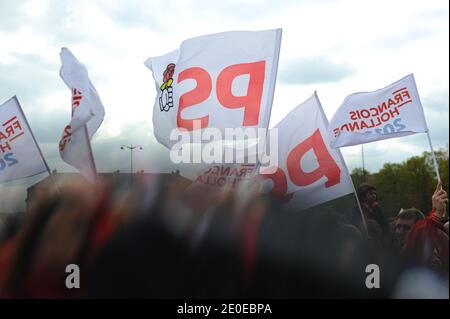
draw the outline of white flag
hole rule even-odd
[[[289,113],[286,117],[271,130],[278,129],[278,167],[269,174],[265,174],[262,168],[261,178],[266,180],[263,185],[263,192],[270,186],[270,193],[285,202],[291,208],[298,210],[306,209],[354,192],[349,174],[339,150],[330,148],[327,136],[328,122],[315,92],[314,95]]]
[[[72,118],[70,122],[64,129],[59,145],[60,155],[65,162],[75,167],[93,184],[96,180],[96,170],[91,148],[90,144],[90,140],[93,136],[101,124],[105,115],[105,111],[97,92],[89,79],[87,69],[75,57],[67,48],[62,48],[60,55],[62,64],[60,72],[61,77],[71,91],[72,95]]]
[[[153,113],[154,134],[158,141],[169,148],[176,144],[177,131],[182,130],[190,131],[211,127],[220,129],[240,127],[268,127],[276,78],[281,37],[281,29],[262,31],[234,31],[202,36],[183,41],[179,49],[163,56],[146,59],[145,65],[152,70],[157,92]]]
[[[43,159],[42,154],[35,140],[31,129],[28,124],[24,114],[16,97],[13,97],[0,106],[0,182],[5,182],[32,176],[48,171],[46,164]]]
[[[413,75],[411,74],[398,81],[382,89],[371,92],[365,92],[352,94],[346,97],[343,103],[336,112],[331,121],[328,131],[332,147],[339,147],[367,143],[385,139],[399,137],[428,131],[423,110],[417,90]]]

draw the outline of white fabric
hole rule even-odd
[[[327,136],[328,122],[315,92],[314,95],[291,111],[286,117],[273,128],[278,130],[278,172],[270,174],[264,174],[265,169],[261,169],[261,177],[267,179],[263,184],[263,192],[269,191],[279,196],[290,207],[297,210],[305,209],[343,196],[353,192],[353,188],[348,171],[339,150],[330,148]]]
[[[22,111],[16,97],[13,97],[0,106],[0,182],[5,182],[23,178],[39,174],[46,171],[47,168],[41,155],[39,148],[34,139],[32,132]]]
[[[104,119],[105,111],[97,92],[89,79],[86,67],[78,61],[68,48],[62,48],[60,55],[62,64],[60,72],[60,76],[72,92],[72,117],[70,122],[63,132],[61,140],[59,144],[61,158],[67,163],[78,169],[86,179],[93,183],[96,181],[96,172],[95,165],[90,145],[90,140],[98,129]]]
[[[341,147],[372,142],[385,139],[399,137],[428,131],[422,107],[414,79],[413,75],[411,74],[384,88],[371,92],[365,92],[352,94],[346,97],[343,103],[336,112],[331,120],[328,132],[331,142],[331,147]]]
[[[187,127],[189,120],[204,118],[206,126],[201,127],[213,127],[221,129],[240,127],[268,127],[276,78],[281,37],[281,29],[262,31],[235,31],[201,36],[183,41],[179,49],[162,56],[150,58],[145,61],[145,65],[152,70],[157,92],[153,113],[154,134],[158,141],[170,149],[176,141],[169,140],[171,132],[185,128],[191,131],[196,127]],[[173,73],[164,79],[164,73],[172,63]],[[246,68],[241,65],[252,65],[252,71],[246,72]],[[180,102],[187,104],[180,108]]]

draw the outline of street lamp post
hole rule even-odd
[[[133,150],[137,148],[140,150],[142,150],[143,149],[141,145],[135,145],[132,144],[128,145],[122,145],[121,148],[122,150],[126,148],[130,150],[130,165],[131,177],[133,180]]]

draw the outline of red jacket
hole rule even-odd
[[[443,221],[435,214],[434,208],[428,215],[427,218],[421,220],[414,224],[407,236],[404,248],[403,247],[402,253],[406,258],[414,264],[429,267],[441,273],[445,274],[449,274],[449,237],[444,227]]]

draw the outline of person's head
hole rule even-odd
[[[366,184],[364,184],[359,187],[358,188],[357,192],[360,203],[363,203],[369,205],[367,206],[372,206],[377,200],[377,195],[376,188],[373,186]]]
[[[414,224],[421,219],[425,218],[422,212],[416,208],[411,208],[407,209],[403,209],[398,213],[395,229],[395,234],[397,238],[399,245],[403,245],[407,235]]]

